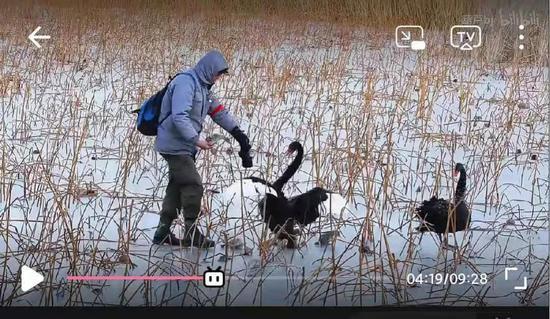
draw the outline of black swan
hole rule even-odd
[[[260,178],[252,176],[247,178],[254,182],[261,183],[270,187],[276,191],[277,195],[267,193],[263,199],[259,202],[259,208],[264,220],[270,230],[278,234],[278,239],[287,239],[287,248],[296,248],[295,237],[297,233],[294,228],[296,222],[304,226],[314,222],[320,216],[319,211],[319,205],[328,199],[328,191],[320,187],[316,187],[302,194],[287,199],[282,190],[283,187],[297,171],[303,159],[304,151],[302,145],[296,141],[289,145],[287,153],[289,155],[297,151],[297,154],[280,178],[279,178],[272,184]]]
[[[449,233],[454,233],[458,231],[462,231],[468,228],[470,223],[470,212],[464,200],[466,188],[466,171],[463,164],[457,162],[454,172],[455,176],[459,174],[458,182],[455,190],[454,201],[451,203],[444,199],[433,197],[429,200],[425,200],[416,210],[416,214],[423,220],[423,224],[415,229],[421,232],[431,231],[437,233],[441,241],[442,234]]]

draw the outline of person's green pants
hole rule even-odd
[[[200,211],[201,201],[203,194],[203,188],[201,178],[196,168],[194,158],[189,155],[173,155],[161,154],[168,163],[169,173],[169,181],[166,189],[166,193],[162,205],[162,209],[160,213],[160,221],[154,237],[157,239],[163,238],[169,234],[171,225],[174,220],[181,211],[187,224],[194,222],[198,216]]]

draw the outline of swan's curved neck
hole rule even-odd
[[[455,191],[454,201],[457,203],[463,200],[466,190],[466,173],[464,169],[462,169],[461,171],[460,169],[460,174],[457,185]]]
[[[280,178],[278,179],[273,183],[274,187],[277,191],[281,191],[282,188],[290,179],[297,171],[302,162],[303,158],[304,151],[302,145],[297,146],[297,154],[290,165],[287,168]]]

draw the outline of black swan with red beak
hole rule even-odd
[[[295,152],[297,153],[291,164],[287,168],[283,174],[273,183],[257,177],[252,176],[247,178],[257,183],[261,183],[274,189],[277,195],[267,193],[263,199],[259,202],[259,208],[265,222],[270,230],[278,234],[278,238],[283,239],[287,239],[287,248],[296,248],[296,237],[298,234],[294,228],[295,223],[304,226],[310,224],[317,220],[320,216],[319,209],[320,204],[328,199],[328,195],[329,191],[320,187],[315,187],[304,193],[293,197],[287,198],[282,190],[283,187],[297,171],[302,162],[304,153],[303,147],[299,142],[295,141],[289,145],[287,155],[291,155]]]
[[[453,203],[441,198],[432,197],[430,200],[425,200],[420,206],[416,208],[416,213],[423,221],[422,225],[415,229],[421,232],[429,231],[437,233],[440,239],[442,234],[453,233],[467,229],[470,223],[470,212],[464,200],[466,188],[466,171],[463,164],[457,163],[454,170],[455,176],[459,175],[458,182],[455,191]]]

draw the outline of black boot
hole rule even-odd
[[[192,246],[202,248],[210,248],[215,246],[215,242],[209,239],[202,234],[196,225],[196,219],[186,218],[185,221],[185,236],[183,240],[182,239],[183,246]]]
[[[180,246],[182,245],[182,241],[175,236],[170,230],[170,224],[165,223],[161,221],[158,226],[153,238],[153,244],[159,245],[166,244],[176,246]]]
[[[153,244],[162,245],[162,244],[166,244],[176,246],[182,246],[182,240],[178,239],[174,234],[170,232],[170,233],[163,238],[159,239],[155,237],[153,239]]]

